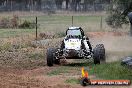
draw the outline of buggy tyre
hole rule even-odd
[[[96,46],[93,51],[93,54],[94,64],[100,64],[100,62],[105,62],[105,49],[103,44],[100,44],[96,45]]]
[[[53,48],[49,48],[47,51],[47,65],[49,66],[53,66],[53,61],[55,57],[54,55],[55,49]]]

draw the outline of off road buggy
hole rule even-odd
[[[105,49],[103,44],[98,44],[93,50],[92,47],[89,41],[89,38],[85,36],[83,29],[80,27],[69,27],[66,31],[66,35],[64,39],[61,44],[60,48],[51,48],[47,49],[47,65],[49,66],[53,66],[53,64],[58,64],[60,63],[60,59],[88,59],[92,57],[93,57],[94,63],[95,64],[100,64],[101,61],[105,62]]]

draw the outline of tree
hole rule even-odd
[[[2,4],[5,0],[1,0],[0,3],[1,6]]]
[[[62,4],[63,0],[55,0],[56,5],[58,9],[61,9],[62,8]]]
[[[68,10],[68,8],[69,0],[66,0],[66,10]]]
[[[107,24],[113,28],[121,28],[123,24],[128,24],[129,22],[129,20],[127,18],[128,13],[132,11],[132,0],[113,0],[111,3],[111,4],[108,11],[109,15],[106,19]]]
[[[95,0],[84,0],[84,11],[87,11],[88,6],[87,8],[88,4],[90,4],[92,5],[93,4]]]

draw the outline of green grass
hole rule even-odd
[[[60,66],[62,67],[59,67],[48,73],[46,74],[50,76],[59,75],[63,73],[64,74],[65,73],[69,73],[69,70],[72,69],[65,66]]]
[[[119,80],[117,79],[127,80],[131,80],[132,82],[132,69],[128,68],[124,66],[122,66],[120,61],[115,62],[107,63],[106,63],[98,65],[94,65],[93,62],[89,63],[90,62],[86,63],[88,62],[80,63],[75,63],[69,64],[66,66],[71,67],[77,66],[75,67],[78,68],[84,67],[87,72],[88,70],[89,75],[94,75],[98,78],[93,78],[96,79],[105,79],[107,80],[112,79]],[[79,83],[79,79],[74,78],[70,78],[65,81],[66,83],[77,84]],[[76,69],[76,70],[81,72],[81,69]]]
[[[111,62],[111,63],[96,65],[95,65],[89,70],[89,74],[94,75],[95,75],[100,78],[103,79],[128,79],[132,81],[132,69],[130,69],[121,65],[120,62]]]
[[[29,34],[34,33],[35,33],[35,29],[0,29],[0,38],[14,37],[18,37],[22,35],[28,34],[31,33]]]
[[[79,84],[79,82],[80,84],[79,79],[74,78],[70,78],[70,79],[65,80],[65,83],[75,84]]]

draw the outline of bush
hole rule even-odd
[[[25,20],[22,24],[19,25],[19,28],[24,28],[24,29],[28,28],[31,29],[36,27],[36,23]]]
[[[2,18],[0,21],[0,28],[9,28],[9,26],[10,22],[8,18]]]
[[[56,36],[55,35],[51,33],[47,33],[43,32],[39,34],[40,39],[52,39]]]
[[[18,28],[19,24],[19,17],[15,15],[14,15],[12,19],[10,21],[10,27],[13,28]]]
[[[131,0],[126,1],[128,0],[124,1],[126,0],[113,0],[112,2],[108,7],[108,14],[109,14],[107,18],[106,17],[106,22],[108,25],[109,26],[116,29],[119,28],[123,28],[121,27],[125,24],[128,24],[129,22],[128,18],[127,20],[127,15],[129,12],[130,11],[131,11],[130,7],[132,3],[131,2],[130,4]]]
[[[115,28],[122,28],[123,23],[124,24],[126,24],[130,23],[126,20],[127,19],[122,16],[118,15],[118,13],[114,13],[106,18],[106,22],[110,27]]]
[[[14,17],[10,19],[8,18],[2,18],[0,21],[0,28],[17,28],[19,24],[19,20],[18,16],[14,15],[16,16],[12,16]]]
[[[26,29],[27,28],[31,29],[36,27],[36,23],[35,22],[31,22],[27,20],[23,21],[20,25],[19,20],[20,20],[18,16],[14,15],[13,18],[9,19],[10,18],[2,18],[0,21],[0,28],[21,28]]]

